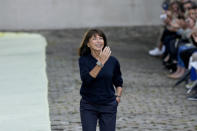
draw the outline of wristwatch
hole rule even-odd
[[[98,60],[96,64],[101,67],[103,67],[103,64],[99,61]]]

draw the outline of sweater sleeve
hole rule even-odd
[[[116,63],[113,76],[113,83],[116,88],[118,87],[122,87],[123,85],[123,81],[121,72],[120,67],[120,65],[117,59],[116,62]]]
[[[89,71],[88,66],[86,60],[87,59],[84,59],[80,57],[79,59],[79,63],[80,75],[82,82],[86,85],[87,85],[91,84],[92,80],[93,82],[95,78],[94,78],[89,74],[90,70]]]

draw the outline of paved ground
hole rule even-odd
[[[117,131],[192,131],[197,130],[197,102],[188,101],[186,98],[186,91],[183,84],[176,88],[171,88],[175,81],[167,78],[168,71],[162,68],[160,59],[148,56],[146,52],[155,45],[160,33],[160,28],[156,27],[117,27],[115,28],[105,28],[103,29],[107,35],[111,49],[112,47],[112,54],[118,58],[120,62],[124,80],[124,89],[121,103],[118,108],[117,125]],[[80,131],[81,127],[79,113],[79,102],[80,98],[79,91],[81,82],[79,77],[77,49],[79,46],[82,36],[86,29],[69,29],[71,30],[51,31],[44,31],[40,32],[48,39],[47,56],[47,68],[49,83],[49,94],[48,94],[50,109],[50,115],[52,131]]]

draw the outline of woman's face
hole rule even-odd
[[[195,26],[195,23],[193,19],[189,18],[187,18],[186,23],[187,23],[187,27],[191,29]]]
[[[194,21],[196,18],[196,13],[194,9],[190,9],[188,13],[189,13],[189,17],[193,19]]]
[[[185,11],[189,11],[187,10],[192,7],[191,3],[184,4],[184,7],[183,7]]]
[[[104,41],[103,37],[102,37],[97,34],[95,35],[93,35],[89,40],[88,44],[87,44],[91,51],[93,50],[96,51],[101,51],[103,49],[104,45]]]
[[[173,11],[176,12],[178,11],[178,4],[174,3],[172,6]]]

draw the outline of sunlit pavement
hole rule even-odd
[[[47,95],[48,91],[46,71],[45,52],[45,48],[47,44],[45,38],[38,34],[16,33],[0,33],[0,80],[0,130],[3,131],[50,131],[49,109]]]

